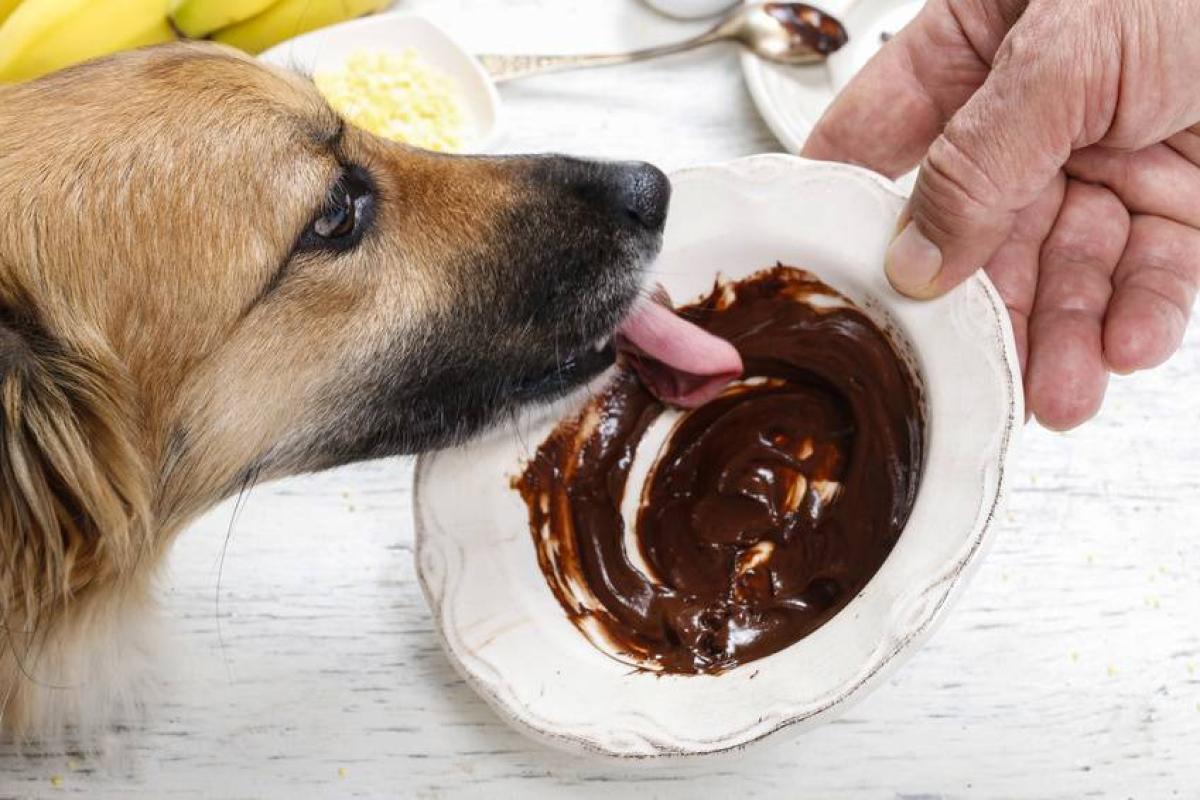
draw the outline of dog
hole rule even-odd
[[[30,737],[105,720],[137,689],[133,667],[148,646],[141,630],[153,616],[155,579],[175,537],[197,514],[253,483],[367,459],[448,446],[528,405],[560,396],[612,364],[612,332],[639,302],[648,266],[660,249],[671,186],[662,172],[645,163],[601,163],[554,156],[480,157],[438,155],[376,138],[341,121],[304,77],[276,70],[220,46],[192,43],[128,52],[0,90],[0,708],[0,726],[9,736]]]

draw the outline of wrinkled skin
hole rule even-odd
[[[1012,319],[1024,374],[1028,410],[1047,428],[1068,430],[1099,411],[1110,375],[1157,367],[1180,347],[1200,281],[1200,124],[1200,50],[1194,39],[1200,27],[1200,3],[1185,0],[930,0],[920,15],[883,48],[837,99],[815,130],[804,152],[808,157],[855,162],[895,177],[921,165],[915,190],[887,259],[887,274],[898,290],[915,297],[933,297],[948,291],[982,265],[1003,296]]]

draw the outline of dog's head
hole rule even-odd
[[[554,157],[471,158],[441,156],[390,143],[343,124],[307,81],[214,46],[178,45],[120,55],[18,86],[0,86],[0,727],[19,728],[47,712],[17,686],[32,673],[44,684],[86,680],[63,652],[91,665],[100,657],[71,647],[72,637],[106,641],[107,622],[146,594],[147,580],[173,532],[197,513],[250,481],[443,445],[471,433],[522,404],[553,397],[601,371],[613,358],[605,343],[640,291],[643,269],[658,250],[670,190],[664,175],[646,164],[606,164]],[[56,665],[38,666],[40,652],[56,653]]]
[[[0,358],[6,387],[19,382],[27,408],[53,393],[61,407],[45,419],[75,419],[80,440],[61,444],[76,460],[97,441],[160,480],[158,513],[190,513],[234,489],[249,476],[267,477],[443,445],[485,425],[521,404],[557,395],[608,365],[613,357],[604,344],[639,292],[643,269],[658,250],[670,190],[666,178],[650,165],[597,163],[557,157],[448,157],[390,143],[343,124],[307,82],[215,47],[182,45],[131,53],[4,91],[0,98]],[[7,438],[32,424],[21,408],[9,408]],[[111,481],[112,452],[92,457],[97,481]],[[46,476],[44,492],[61,493],[63,476]]]

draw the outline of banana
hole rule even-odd
[[[24,0],[0,27],[0,82],[25,80],[86,60],[119,51],[169,41],[176,37],[167,19],[167,0]]]
[[[0,25],[16,8],[20,4],[21,0],[0,0]]]
[[[391,4],[392,0],[280,0],[254,17],[218,31],[212,35],[213,39],[251,53],[259,53],[280,42],[315,29],[380,10]]]
[[[177,29],[183,34],[191,38],[202,38],[217,30],[251,18],[268,9],[277,0],[172,0],[170,15]]]

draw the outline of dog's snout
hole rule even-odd
[[[615,201],[620,207],[620,211],[647,229],[656,231],[661,230],[666,220],[671,188],[669,180],[661,170],[651,164],[643,162],[632,162],[620,165],[621,171],[614,194]]]
[[[622,231],[659,234],[665,224],[671,193],[671,183],[662,171],[648,163],[636,161],[619,162],[587,160],[558,156],[542,157],[533,162],[533,177],[540,191],[550,191],[552,197],[560,192],[586,204],[589,216],[595,214],[593,221],[602,225],[618,222]]]

